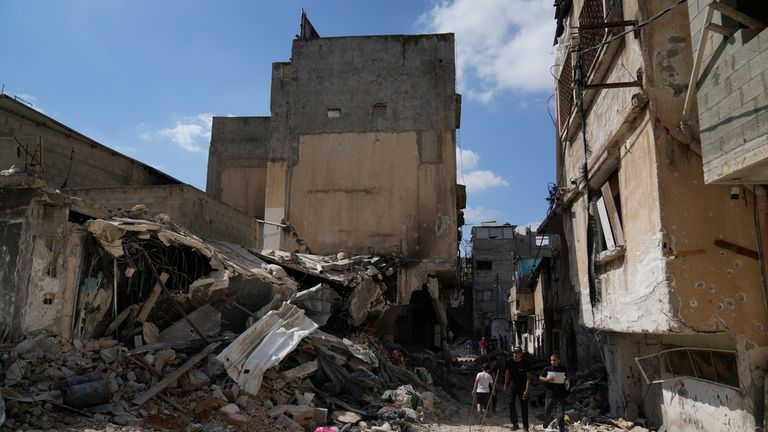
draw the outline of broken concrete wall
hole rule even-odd
[[[17,189],[0,189],[3,199],[4,218],[11,217],[4,220],[2,246],[8,253],[7,264],[0,273],[4,302],[0,331],[5,330],[10,338],[15,338],[22,334],[38,330],[51,331],[68,337],[74,305],[83,235],[76,225],[68,221],[69,210],[63,197],[37,190]]]
[[[17,142],[11,137],[15,137],[25,144],[33,145],[38,143],[42,144],[42,175],[49,185],[54,188],[75,187],[87,187],[97,184],[106,186],[178,184],[179,181],[142,163],[121,154],[91,139],[47,116],[4,94],[0,98],[0,166],[4,169],[13,164],[24,164],[23,156],[19,157],[16,152]]]
[[[595,303],[594,311],[590,297],[587,249],[587,212],[586,199],[583,194],[573,201],[570,210],[563,219],[567,241],[571,280],[580,290],[581,315],[587,327],[626,332],[642,331],[661,332],[674,328],[678,325],[669,318],[671,314],[670,295],[666,277],[666,260],[662,253],[664,240],[661,229],[658,185],[654,176],[648,173],[654,158],[654,141],[647,113],[641,127],[628,137],[621,153],[622,163],[618,172],[619,186],[623,203],[638,203],[624,208],[621,215],[626,247],[623,257],[596,269],[596,289],[599,293],[600,301]],[[569,157],[581,157],[582,152],[574,151]]]
[[[300,237],[307,240],[313,252],[327,254],[343,249],[367,252],[371,247],[377,252],[396,251],[408,259],[442,259],[452,264],[455,260],[457,233],[456,219],[455,132],[458,108],[455,90],[453,35],[427,35],[423,36],[382,36],[294,40],[291,64],[277,64],[273,67],[271,152],[270,160],[286,160],[285,181],[268,184],[266,214],[273,210],[275,221],[285,217],[295,226]],[[282,189],[271,194],[272,186]]]
[[[128,210],[137,204],[145,204],[150,215],[165,213],[175,222],[180,224],[204,238],[221,240],[249,247],[258,247],[258,225],[253,218],[189,185],[173,185],[171,186],[147,186],[108,188],[89,188],[67,189],[67,193],[114,210]]]
[[[206,192],[212,196],[252,217],[264,220],[267,162],[268,154],[270,117],[213,117],[211,143],[209,151]]]
[[[703,30],[709,4],[702,2],[687,2],[691,31],[694,42],[698,43],[700,37],[705,34],[705,45],[697,94],[691,99],[698,104],[698,119],[693,109],[691,122],[695,132],[700,125],[704,179],[706,183],[736,184],[751,183],[768,183],[768,112],[765,108],[768,104],[768,93],[765,82],[768,71],[767,53],[768,31],[746,28],[715,10],[711,22],[733,33],[729,36]],[[749,2],[729,2],[747,15],[765,23],[766,18],[762,4]],[[694,56],[698,54],[698,45],[693,52]],[[763,13],[754,14],[762,8]]]
[[[23,238],[27,207],[33,195],[30,190],[22,189],[0,189],[0,296],[3,300],[0,304],[0,339],[4,340],[18,329],[18,315],[20,307],[24,300],[23,294],[19,288],[24,278],[25,259],[22,253]]]
[[[686,11],[681,6],[643,28],[639,38],[627,36],[611,58],[607,48],[596,58],[604,64],[604,75],[594,74],[589,83],[627,81],[635,66],[644,68],[643,89],[586,91],[587,139],[591,152],[589,167],[590,194],[595,197],[615,172],[614,194],[621,205],[615,212],[621,224],[625,248],[594,258],[587,257],[587,207],[583,181],[584,144],[578,122],[561,133],[564,151],[563,179],[572,185],[565,186],[563,220],[567,240],[571,280],[581,293],[581,316],[586,327],[615,332],[606,346],[606,365],[612,380],[611,405],[615,413],[631,418],[641,412],[660,423],[684,417],[678,409],[663,405],[672,397],[641,383],[632,357],[658,351],[674,333],[690,334],[692,346],[708,346],[699,332],[722,332],[737,352],[740,384],[735,390],[719,391],[716,384],[704,391],[705,397],[741,398],[737,409],[750,415],[737,414],[726,423],[718,423],[704,405],[691,404],[701,412],[701,418],[713,418],[711,430],[727,428],[746,430],[762,422],[766,310],[764,294],[760,287],[759,262],[753,258],[756,247],[751,197],[730,204],[726,188],[704,186],[701,158],[695,152],[695,143],[681,142],[674,128],[681,120],[687,78],[691,69],[691,44]],[[645,20],[668,6],[668,1],[623,2],[623,16],[628,19]],[[588,263],[595,261],[595,285],[590,286]],[[650,341],[639,333],[663,334],[658,341]],[[637,400],[637,395],[648,392],[649,400]],[[732,246],[715,247],[715,241]],[[682,429],[698,427],[680,423]],[[574,5],[575,16],[581,7]]]
[[[600,336],[604,341],[604,353],[609,374],[609,400],[612,414],[628,417],[638,416],[647,418],[652,426],[659,427],[663,424],[670,430],[692,431],[753,430],[756,424],[761,424],[763,399],[749,389],[749,382],[753,381],[750,365],[765,361],[763,350],[757,350],[744,343],[743,338],[732,338],[725,334],[693,335],[639,335],[607,333]],[[735,387],[698,379],[691,376],[680,376],[672,373],[669,360],[656,359],[655,367],[647,367],[651,363],[644,362],[646,375],[653,381],[655,372],[660,382],[647,384],[634,358],[652,355],[664,350],[677,347],[700,349],[727,350],[735,353],[739,380]],[[715,363],[716,367],[729,367],[729,365]]]

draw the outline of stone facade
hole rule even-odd
[[[303,247],[320,254],[332,254],[341,249],[352,252],[384,254],[399,257],[405,264],[399,274],[397,304],[409,304],[413,293],[433,284],[432,279],[439,278],[441,287],[455,286],[458,226],[455,148],[455,133],[460,113],[460,98],[455,92],[454,35],[340,37],[293,40],[291,63],[273,63],[271,118],[214,118],[209,164],[208,192],[252,216],[289,227],[264,224],[261,244],[268,249],[298,250]],[[441,319],[442,333],[446,333],[444,312]],[[438,301],[438,290],[429,290]]]
[[[705,185],[706,157],[697,154],[697,112],[694,106],[689,138],[679,131],[693,60],[691,30],[687,7],[675,7],[663,15],[655,16],[671,5],[664,1],[624,1],[619,8],[610,8],[611,1],[587,0],[573,2],[564,35],[560,37],[557,63],[559,116],[558,147],[559,161],[557,187],[551,198],[556,202],[554,214],[562,222],[563,246],[567,251],[570,281],[579,294],[579,322],[601,340],[610,382],[610,402],[613,413],[628,418],[643,416],[656,425],[675,423],[675,430],[747,430],[763,423],[763,366],[768,352],[768,318],[761,278],[756,235],[754,199],[731,200],[728,186]],[[732,387],[698,375],[691,368],[669,367],[658,357],[654,359],[662,377],[655,383],[646,382],[634,358],[662,351],[672,346],[685,350],[725,350],[733,359],[730,366],[721,364],[723,375],[737,371],[740,384]],[[650,23],[602,45],[621,29],[576,31],[585,25],[604,21],[632,20]],[[737,412],[726,417],[709,411],[707,404],[697,402],[712,397],[730,398]],[[703,388],[706,396],[684,392],[684,388]],[[695,412],[682,412],[680,398]],[[706,147],[705,135],[711,131],[702,129],[702,147]],[[605,83],[625,83],[619,87],[599,86]],[[700,98],[699,107],[708,106]]]
[[[16,153],[19,141],[29,147],[29,151],[33,153],[38,144],[41,148],[42,170],[41,175],[49,187],[64,188],[90,187],[96,185],[103,187],[123,186],[180,184],[181,182],[159,171],[99,143],[53,119],[4,94],[0,94],[0,169],[8,169],[11,165],[24,166],[24,152]]]

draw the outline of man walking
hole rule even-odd
[[[506,392],[509,387],[508,399],[509,405],[510,421],[512,425],[512,430],[518,430],[518,420],[516,406],[516,398],[520,403],[523,430],[529,431],[528,410],[528,398],[533,374],[528,361],[523,358],[522,348],[518,347],[514,347],[512,358],[506,362],[505,367],[504,389]]]
[[[482,366],[482,371],[477,374],[472,391],[476,404],[477,413],[481,417],[483,417],[489,401],[491,392],[493,388],[493,378],[489,373],[489,364],[485,363]]]
[[[565,423],[564,418],[566,398],[568,393],[567,386],[566,368],[561,363],[559,354],[553,353],[550,358],[550,366],[545,367],[542,371],[539,377],[540,382],[546,383],[545,422],[545,429],[548,425],[556,415],[558,428],[560,432],[565,432]]]

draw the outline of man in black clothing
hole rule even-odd
[[[520,400],[521,413],[523,428],[525,431],[529,431],[528,412],[528,399],[530,388],[531,379],[533,375],[528,361],[524,359],[521,348],[514,347],[512,359],[508,360],[505,365],[505,371],[504,388],[505,392],[509,388],[508,398],[509,404],[510,419],[513,431],[518,429],[518,422],[515,399]]]
[[[551,421],[553,416],[557,415],[557,424],[560,432],[565,432],[565,424],[564,417],[566,400],[568,392],[566,378],[566,368],[561,363],[559,354],[553,353],[550,358],[550,366],[545,367],[542,371],[539,377],[540,382],[546,383],[545,422],[544,427],[546,428]]]

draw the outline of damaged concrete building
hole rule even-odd
[[[527,334],[529,327],[529,315],[533,315],[533,291],[528,289],[528,278],[534,269],[534,262],[540,262],[540,258],[549,256],[549,246],[539,242],[546,242],[546,236],[538,236],[530,231],[523,234],[517,232],[517,226],[509,224],[498,225],[494,220],[472,228],[472,270],[473,326],[476,337],[485,336],[504,349],[509,349],[513,346],[529,347]]]
[[[111,217],[110,209],[124,216],[143,218],[159,214],[209,238],[241,243],[249,247],[255,239],[256,225],[252,218],[188,185],[183,184],[163,173],[117,152],[85,136],[7,95],[0,95],[0,197],[0,250],[4,259],[0,274],[0,294],[4,299],[0,316],[0,339],[15,338],[29,331],[45,329],[71,338],[75,299],[85,263],[83,256],[88,240],[82,224],[90,219]]]
[[[609,378],[609,401],[613,414],[631,418],[641,417],[668,430],[753,430],[762,426],[765,418],[764,393],[765,366],[768,359],[768,311],[764,273],[765,225],[765,139],[764,122],[766,53],[765,6],[752,2],[635,1],[561,0],[556,2],[557,88],[557,184],[550,195],[554,205],[543,230],[562,234],[562,256],[567,256],[569,282],[578,295],[579,323],[599,338]]]
[[[436,403],[434,395],[417,392],[410,384],[427,388],[421,378],[405,368],[404,357],[396,348],[381,348],[357,331],[386,314],[395,299],[384,299],[387,286],[397,286],[399,259],[358,254],[320,256],[283,251],[248,248],[258,242],[257,220],[206,194],[108,148],[4,94],[0,98],[0,249],[0,377],[0,425],[13,429],[47,429],[97,420],[132,426],[143,424],[176,430],[214,418],[245,430],[265,430],[273,426],[296,431],[330,424],[349,425],[365,419],[371,424],[414,422]],[[384,391],[410,411],[374,408],[366,401],[379,399]],[[334,336],[324,330],[341,333],[357,341]],[[353,410],[328,412],[333,405]],[[420,375],[431,383],[432,375]]]
[[[315,33],[293,40],[291,61],[272,64],[271,117],[214,117],[209,157],[207,193],[261,220],[259,241],[263,248],[331,255],[341,252],[355,254],[374,254],[393,257],[401,263],[395,283],[388,287],[387,299],[401,307],[394,308],[385,320],[400,340],[412,340],[439,347],[447,331],[445,306],[448,294],[457,286],[457,258],[460,210],[464,206],[456,184],[456,130],[459,126],[460,97],[455,91],[454,36],[449,34],[346,37],[318,37]]]

